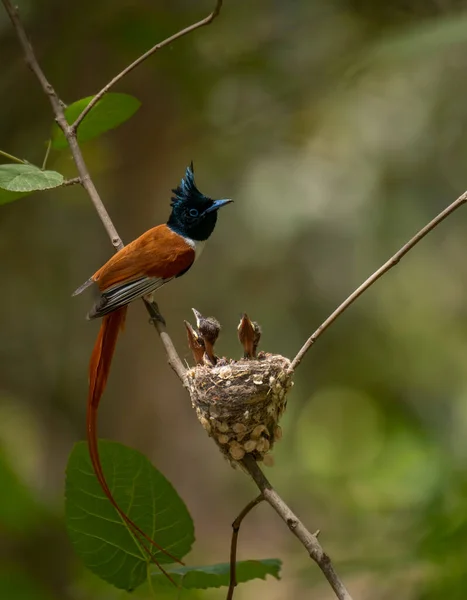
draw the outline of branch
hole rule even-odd
[[[235,588],[237,586],[236,573],[236,567],[237,545],[239,532],[242,521],[249,513],[249,512],[265,499],[264,498],[262,493],[253,500],[248,503],[236,518],[232,524],[232,533],[230,557],[230,578],[228,591],[226,600],[232,600]]]
[[[117,75],[97,93],[71,126],[71,129],[76,132],[81,122],[97,103],[114,85],[138,66],[159,50],[180,38],[192,32],[197,29],[210,24],[219,14],[224,0],[217,0],[213,12],[203,19],[189,26],[157,44],[137,59]]]
[[[318,328],[309,338],[294,358],[289,369],[290,373],[294,371],[298,366],[307,352],[320,336],[350,305],[388,271],[398,264],[401,259],[419,242],[431,231],[452,213],[467,201],[467,191],[466,191],[424,227],[414,236],[397,252],[354,291]]]
[[[289,528],[294,535],[298,538],[309,554],[312,559],[316,562],[334,591],[336,596],[340,600],[352,600],[351,596],[335,571],[330,558],[324,551],[315,534],[310,533],[303,524],[276,492],[261,470],[257,463],[251,455],[246,454],[241,463],[254,480],[259,489],[264,500],[270,504]]]
[[[81,181],[80,177],[76,177],[71,179],[65,180],[63,181],[62,186],[71,186],[79,184],[81,184]]]
[[[77,141],[76,135],[70,127],[64,113],[63,104],[52,86],[47,79],[39,64],[21,21],[17,10],[12,4],[10,0],[1,0],[10,18],[24,52],[26,63],[36,76],[44,92],[49,99],[55,116],[55,120],[63,132],[67,140],[83,186],[88,193],[105,228],[115,248],[121,249],[123,244],[108,214],[92,181]]]
[[[151,318],[150,321],[156,329],[165,348],[168,362],[178,377],[185,388],[187,387],[186,378],[186,369],[181,360],[169,335],[167,332],[165,322],[161,321],[161,316],[157,305],[154,301],[150,302],[143,300],[147,310]]]

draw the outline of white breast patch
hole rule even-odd
[[[195,261],[198,259],[202,252],[206,243],[206,241],[196,241],[190,238],[186,237],[185,236],[185,241],[194,249],[195,253]]]

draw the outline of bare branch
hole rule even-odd
[[[129,73],[159,50],[175,41],[199,28],[209,25],[219,14],[224,0],[217,0],[213,12],[203,19],[187,27],[152,47],[152,48],[142,55],[117,75],[99,91],[85,108],[72,125],[71,129],[76,132],[81,122],[103,96],[119,81]]]
[[[71,186],[79,184],[81,184],[81,178],[79,177],[75,177],[64,181],[62,185],[65,186]]]
[[[466,191],[424,227],[414,236],[397,252],[365,281],[351,294],[347,298],[318,328],[309,338],[292,361],[289,372],[294,371],[298,366],[307,352],[325,330],[363,293],[369,288],[381,277],[392,268],[397,265],[402,258],[419,242],[431,231],[452,213],[467,201],[467,191]]]
[[[49,99],[58,125],[62,130],[68,142],[83,186],[87,191],[104,226],[115,248],[121,249],[123,244],[108,214],[92,181],[74,132],[70,128],[64,114],[63,104],[52,86],[47,79],[39,64],[21,21],[17,10],[12,4],[10,0],[1,0],[10,18],[24,52],[26,63],[36,76],[44,92]]]
[[[298,538],[309,554],[311,558],[315,561],[323,573],[339,600],[352,600],[351,596],[335,571],[330,558],[324,551],[316,536],[309,532],[304,525],[276,492],[262,471],[257,463],[251,455],[246,454],[241,463],[254,480],[260,491],[265,501],[271,505],[280,517],[287,525],[292,533]]]
[[[249,513],[255,507],[264,500],[262,493],[253,500],[248,503],[236,518],[232,524],[232,533],[230,557],[230,581],[226,600],[232,600],[237,583],[236,576],[236,568],[237,546],[240,527],[243,520]]]

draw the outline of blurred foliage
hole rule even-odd
[[[463,0],[298,0],[294,2],[227,0],[216,23],[180,40],[131,73],[115,90],[136,96],[143,105],[121,128],[85,145],[85,158],[121,236],[127,241],[166,218],[170,193],[193,158],[199,187],[209,195],[235,198],[233,209],[220,217],[218,227],[195,271],[159,292],[158,299],[180,354],[189,360],[183,326],[192,306],[216,316],[224,326],[218,351],[239,357],[235,328],[243,310],[263,325],[263,348],[291,356],[340,301],[420,228],[466,188],[467,114],[465,99],[467,1]],[[467,324],[466,212],[462,208],[428,237],[326,332],[298,370],[270,479],[310,528],[320,528],[322,541],[355,597],[424,600],[465,598],[467,535]],[[4,498],[0,503],[0,598],[125,598],[85,571],[65,537],[62,507],[65,463],[74,441],[83,437],[88,359],[97,328],[83,320],[90,298],[70,299],[70,293],[111,255],[111,246],[84,192],[75,187],[41,192],[0,207],[0,231],[3,282],[0,303],[0,474]],[[101,413],[101,434],[139,448],[169,479],[186,502],[197,528],[197,544],[189,559],[190,565],[228,561],[230,523],[256,492],[245,476],[229,468],[196,420],[141,307],[134,306],[118,349]],[[66,103],[89,96],[151,45],[209,12],[213,2],[125,0],[61,3],[56,0],[21,1],[20,8],[44,69]],[[41,165],[53,120],[47,100],[25,65],[6,15],[0,10],[1,98],[0,149]],[[284,577],[240,585],[235,598],[285,598],[334,597],[320,574],[284,525],[263,505],[248,516],[240,535],[239,559],[275,555],[284,561]],[[76,174],[68,152],[51,152],[47,166],[71,178]],[[180,598],[224,598],[222,590],[180,592]],[[148,587],[137,596],[152,597]]]
[[[15,568],[10,566],[1,571],[0,572],[0,592],[3,598],[11,598],[15,600],[50,600],[51,596],[39,587],[35,581],[30,578],[28,574],[17,571]]]

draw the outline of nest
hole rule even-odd
[[[283,356],[260,352],[257,359],[234,360],[220,359],[215,366],[197,365],[187,371],[187,381],[192,403],[200,422],[210,437],[212,437],[225,457],[235,466],[249,453],[256,460],[271,464],[272,457],[268,455],[277,440],[283,436],[279,421],[287,405],[286,395],[293,383],[287,371],[291,362]]]

